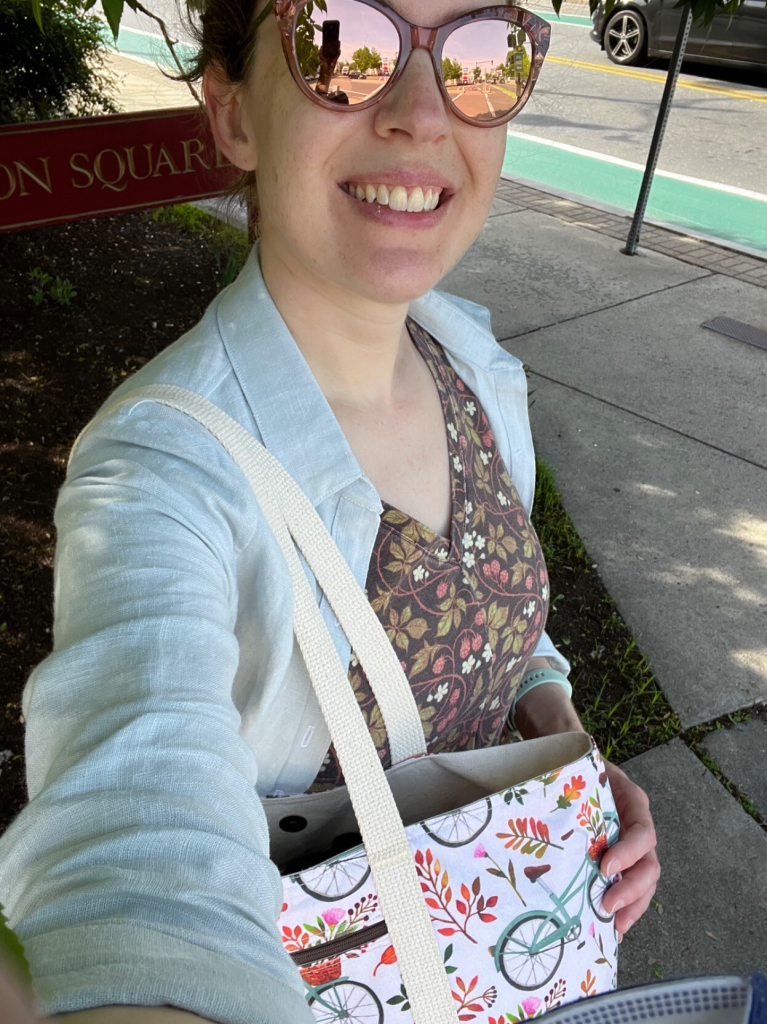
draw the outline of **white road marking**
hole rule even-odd
[[[616,157],[563,143],[557,142],[523,132],[507,129],[508,135],[606,162],[642,171],[645,165],[632,162]],[[705,187],[711,189],[762,201],[767,202],[767,194],[757,192],[672,172],[657,170],[655,175]]]

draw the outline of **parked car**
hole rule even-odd
[[[606,20],[602,1],[592,14],[593,28],[590,37],[600,44],[612,62],[622,65],[636,65],[646,57],[670,57],[682,15],[681,9],[674,6],[670,0],[620,0]],[[708,25],[692,22],[684,59],[719,65],[733,65],[767,69],[767,0],[744,0],[743,4],[733,15],[719,14]]]
[[[358,69],[352,69],[349,73],[349,79],[358,79],[364,76],[362,74]]]

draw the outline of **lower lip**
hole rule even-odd
[[[395,211],[386,206],[376,202],[370,203],[365,200],[359,200],[351,195],[339,186],[339,190],[350,203],[354,204],[359,214],[367,219],[382,225],[412,229],[424,229],[432,227],[441,222],[445,215],[446,210],[452,202],[453,194],[443,199],[438,207],[430,211],[415,212]]]

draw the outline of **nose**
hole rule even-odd
[[[375,127],[380,134],[387,135],[397,132],[404,132],[417,142],[433,142],[448,135],[451,130],[449,111],[436,79],[435,67],[426,46],[418,45],[408,55],[407,62],[399,78],[387,95],[382,100],[376,112]]]

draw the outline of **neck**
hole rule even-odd
[[[394,405],[399,382],[406,376],[413,349],[405,324],[409,304],[388,304],[345,290],[318,274],[308,273],[305,266],[298,266],[278,243],[274,245],[268,235],[261,237],[259,244],[260,266],[265,283],[273,300],[329,403],[363,407],[373,405],[385,410]]]

